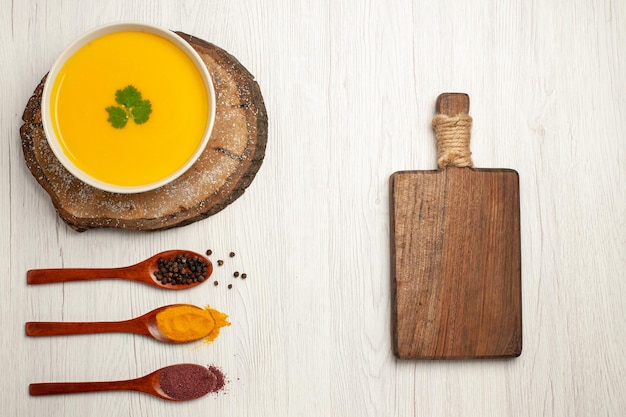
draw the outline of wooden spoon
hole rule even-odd
[[[157,314],[166,309],[172,307],[186,305],[184,304],[175,304],[158,308],[141,316],[129,320],[113,322],[27,322],[25,326],[27,336],[49,336],[110,333],[132,333],[147,336],[166,343],[187,343],[202,339],[204,335],[195,340],[183,341],[177,341],[170,339],[159,331],[156,320]],[[186,306],[202,310],[201,308],[191,305]]]
[[[27,271],[27,284],[42,284],[72,281],[80,281],[102,279],[124,279],[142,282],[159,288],[175,290],[185,289],[194,287],[207,280],[211,274],[213,269],[212,264],[209,259],[195,252],[184,250],[169,250],[157,254],[139,263],[130,266],[114,268],[68,268],[46,269],[35,269]],[[203,281],[199,280],[188,284],[165,284],[161,282],[155,277],[154,272],[158,270],[158,260],[162,258],[167,260],[175,257],[178,255],[185,255],[189,258],[196,256],[207,263],[207,271],[206,276]]]
[[[197,367],[207,372],[211,372],[200,365],[190,364],[180,364],[165,367],[139,378],[126,380],[114,381],[92,382],[55,382],[35,383],[29,384],[29,393],[33,396],[64,394],[123,390],[143,392],[170,401],[184,401],[202,397],[213,390],[204,393],[201,391],[193,396],[182,398],[176,398],[169,395],[164,391],[161,385],[161,377],[168,369],[171,372],[178,372],[180,368]],[[192,383],[195,381],[187,381]]]

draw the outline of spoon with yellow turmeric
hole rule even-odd
[[[174,304],[158,308],[141,316],[129,320],[113,322],[26,322],[26,336],[49,336],[106,333],[132,333],[147,336],[166,343],[188,343],[203,339],[208,342],[213,341],[219,334],[221,328],[230,325],[227,315],[209,307],[203,308],[187,304]]]
[[[212,272],[212,264],[209,259],[197,253],[185,250],[169,250],[157,254],[141,262],[130,266],[110,268],[70,268],[32,269],[27,272],[27,284],[43,284],[73,281],[81,281],[99,279],[124,279],[137,281],[160,288],[177,290],[194,287],[206,281]]]

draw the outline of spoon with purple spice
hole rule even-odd
[[[224,385],[224,376],[221,371],[213,366],[207,367],[194,364],[179,364],[165,367],[139,378],[119,381],[85,382],[54,382],[34,383],[29,385],[29,393],[33,396],[51,395],[124,390],[141,392],[170,401],[184,401],[199,398],[211,392],[216,392],[222,389]]]

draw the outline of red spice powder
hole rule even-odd
[[[216,378],[215,386],[212,392],[217,392],[223,389],[225,385],[225,377],[222,371],[218,368],[213,365],[212,365],[208,367],[208,371],[212,373]]]
[[[224,374],[215,366],[205,367],[193,364],[182,364],[166,367],[160,377],[160,385],[162,390],[169,396],[177,400],[189,400],[199,398],[211,392],[216,392],[224,388],[225,382]]]

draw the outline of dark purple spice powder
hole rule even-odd
[[[215,387],[213,391],[211,392],[217,392],[223,389],[225,385],[225,377],[222,371],[218,368],[213,365],[212,365],[208,367],[209,372],[213,373],[215,375],[216,379]]]
[[[208,368],[194,364],[181,364],[168,367],[164,369],[160,377],[160,386],[164,393],[176,400],[189,400],[199,398],[211,392],[215,392],[223,388],[224,384],[224,377],[222,373],[213,366]]]

